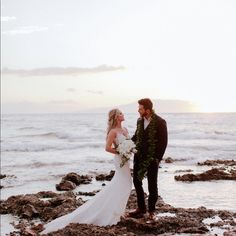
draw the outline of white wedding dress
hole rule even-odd
[[[120,167],[121,159],[119,155],[115,155],[114,158],[115,170],[115,174],[111,181],[98,193],[90,200],[85,203],[72,212],[56,219],[43,226],[45,229],[40,234],[45,234],[51,232],[56,231],[63,228],[71,223],[91,224],[100,226],[104,226],[117,224],[120,220],[120,217],[124,214],[126,206],[132,187],[132,182],[129,164],[130,165],[129,161],[125,163],[124,167]],[[115,141],[117,145],[118,144],[127,138],[122,134],[118,133]]]

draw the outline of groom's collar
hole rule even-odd
[[[151,116],[148,118],[144,117],[143,119],[148,122],[152,121],[151,120]]]

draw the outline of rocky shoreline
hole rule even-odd
[[[175,180],[180,181],[185,181],[189,182],[196,181],[202,181],[221,180],[236,180],[236,161],[232,160],[207,160],[207,161],[200,163],[196,163],[200,166],[209,166],[213,167],[211,169],[199,174],[187,174],[175,176]]]
[[[88,235],[170,235],[183,233],[190,234],[206,234],[210,233],[212,228],[217,227],[226,231],[223,235],[227,236],[236,234],[236,213],[222,210],[214,210],[201,207],[195,209],[191,208],[176,208],[164,202],[160,196],[159,197],[156,207],[156,220],[151,222],[146,219],[136,219],[124,217],[121,220],[117,225],[104,227],[100,227],[92,225],[80,224],[71,224],[63,229],[47,234],[49,236]],[[9,234],[12,236],[17,236],[22,235],[26,236],[39,235],[40,231],[42,231],[43,225],[42,223],[33,223],[36,219],[46,223],[60,216],[71,212],[85,202],[81,198],[77,199],[75,194],[71,191],[59,194],[50,191],[48,192],[40,192],[36,194],[30,194],[13,196],[4,201],[1,202],[1,214],[12,214],[18,216],[20,219],[19,223],[15,225],[16,231]],[[126,210],[127,212],[136,207],[136,195],[133,189],[129,199]],[[212,219],[218,217],[218,222],[209,223],[205,222],[208,219]]]
[[[47,234],[49,236],[66,236],[70,235],[74,236],[81,235],[142,235],[173,235],[177,234],[200,235],[215,235],[214,230],[221,230],[223,236],[229,236],[236,235],[236,212],[232,212],[224,210],[214,210],[203,207],[195,208],[182,208],[174,207],[164,202],[160,196],[156,206],[156,220],[151,222],[147,218],[139,219],[135,219],[126,217],[122,217],[120,222],[116,225],[104,227],[100,227],[92,225],[80,224],[71,224],[63,229]],[[19,217],[19,223],[13,223],[16,230],[8,235],[13,236],[20,236],[18,235],[28,236],[39,235],[43,228],[43,224],[48,222],[60,216],[70,213],[85,202],[80,196],[94,196],[99,190],[88,192],[80,192],[74,193],[72,190],[78,185],[91,183],[92,179],[91,175],[78,175],[77,173],[71,172],[64,176],[58,185],[56,185],[56,189],[65,192],[57,193],[50,191],[42,191],[35,194],[29,194],[12,196],[7,199],[0,202],[0,213],[13,215]],[[196,176],[193,178],[198,178],[206,173],[215,173],[215,179],[219,178],[218,174],[222,174],[221,171],[228,174],[235,168],[236,161],[208,161],[197,164],[211,166],[212,169],[200,174],[184,174],[181,178],[191,175]],[[126,213],[136,208],[136,192],[132,190],[126,209]],[[108,174],[99,174],[94,178],[98,181],[108,181],[112,179],[114,172],[113,170]],[[192,170],[185,170],[184,172],[191,172]],[[173,159],[166,162],[172,163]],[[176,173],[182,172],[178,170]],[[5,178],[4,174],[2,177]]]

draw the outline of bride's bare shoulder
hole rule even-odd
[[[117,130],[113,128],[113,129],[110,130],[108,134],[109,136],[113,136],[116,137],[117,133]]]

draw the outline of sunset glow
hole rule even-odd
[[[202,0],[198,1],[186,0],[136,1],[132,0],[126,1],[74,1],[69,4],[66,0],[45,2],[38,0],[33,4],[28,4],[30,0],[2,0],[2,98],[3,112],[9,113],[16,112],[75,112],[95,108],[113,106],[132,103],[143,97],[166,100],[182,100],[193,104],[193,111],[200,112],[236,112],[235,78],[236,52],[236,1],[226,1]]]

